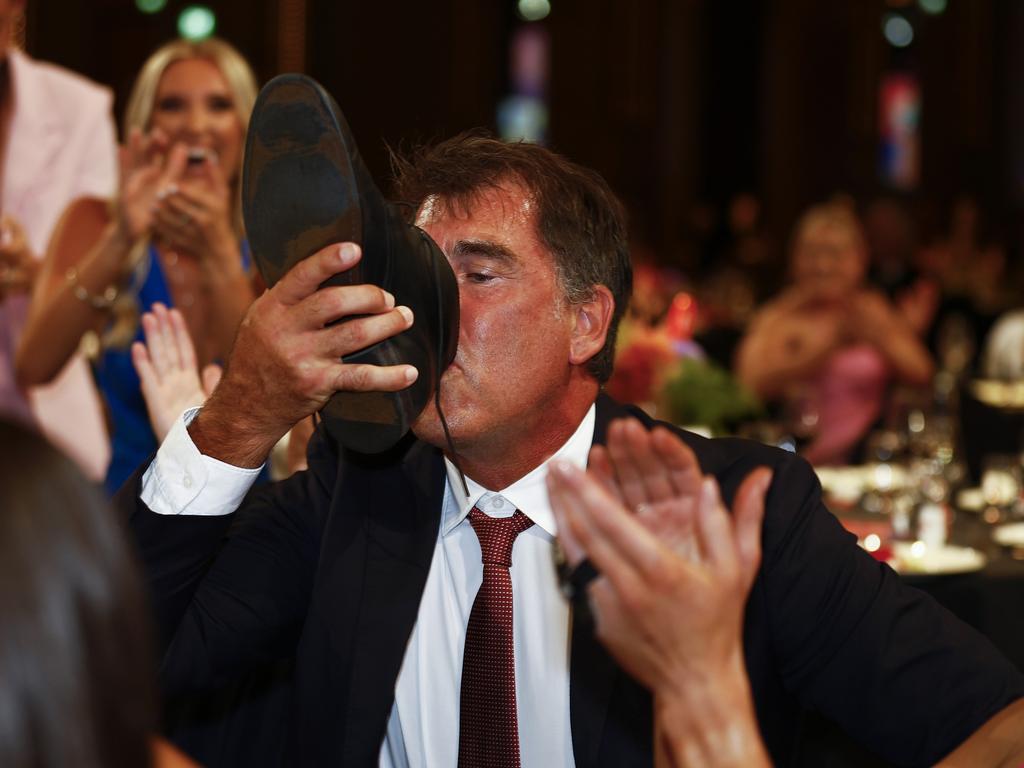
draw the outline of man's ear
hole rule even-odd
[[[590,298],[582,303],[571,305],[571,310],[574,315],[574,326],[570,349],[570,363],[577,365],[583,365],[603,348],[608,334],[614,311],[614,299],[609,289],[603,285],[596,285]]]

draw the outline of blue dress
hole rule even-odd
[[[106,348],[94,366],[97,385],[106,402],[111,429],[111,460],[104,483],[108,493],[113,495],[135,470],[155,452],[158,445],[150,424],[140,380],[132,362],[129,345],[122,347]],[[150,310],[154,303],[159,302],[170,308],[175,306],[155,248],[151,243],[146,257],[149,261],[148,271],[137,292],[137,299],[140,313]],[[249,257],[247,245],[243,242],[241,250],[243,266],[248,267]],[[140,322],[134,340],[145,341]]]

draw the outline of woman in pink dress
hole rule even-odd
[[[854,449],[880,415],[889,383],[898,382],[920,386],[928,385],[933,372],[933,362],[912,327],[882,294],[863,285],[869,256],[859,222],[847,205],[830,203],[807,210],[796,226],[791,257],[792,284],[756,314],[737,354],[737,372],[743,382],[767,402],[780,402],[793,414],[810,439],[801,453],[815,465],[849,462]]]

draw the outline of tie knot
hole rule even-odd
[[[470,521],[478,537],[480,543],[483,563],[503,566],[507,568],[511,566],[511,554],[514,542],[518,535],[533,525],[533,521],[518,509],[511,517],[491,517],[474,506],[470,512]]]

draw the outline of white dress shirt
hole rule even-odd
[[[492,492],[466,477],[470,495],[465,496],[457,471],[450,463],[437,542],[415,625],[397,681],[394,703],[379,758],[382,768],[457,768],[460,696],[463,651],[467,624],[483,571],[479,542],[467,516],[473,506],[494,517],[511,516],[517,508],[536,523],[515,540],[510,571],[513,593],[517,713],[522,767],[574,766],[569,711],[569,606],[559,590],[553,562],[555,523],[545,484],[548,464],[556,458],[584,468],[594,435],[595,409],[592,405],[575,432],[551,458],[509,487]],[[259,471],[236,468],[200,454],[189,437],[186,426],[196,412],[195,408],[174,426],[144,477],[141,497],[154,512],[165,514],[227,514],[236,508]]]

